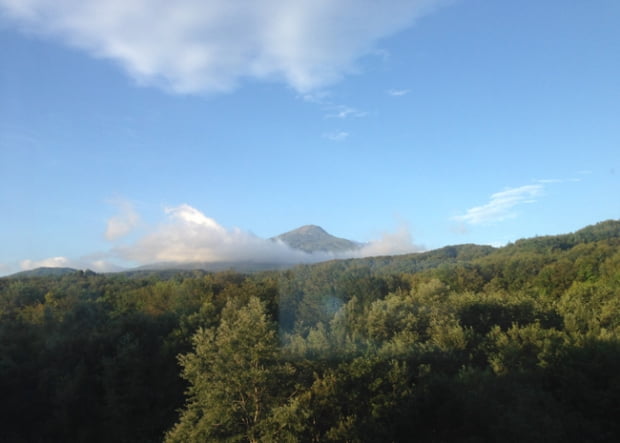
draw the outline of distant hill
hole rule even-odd
[[[335,260],[314,264],[302,265],[307,269],[318,268],[322,269],[328,273],[348,271],[356,269],[367,269],[378,275],[387,275],[397,273],[413,273],[447,266],[476,264],[483,263],[503,263],[506,259],[519,254],[530,253],[541,256],[560,251],[568,251],[579,245],[601,241],[620,242],[620,220],[607,220],[581,229],[573,233],[525,238],[499,248],[484,245],[466,244],[447,246],[437,249],[416,253]]]
[[[344,252],[359,249],[362,244],[349,240],[333,236],[328,233],[322,228],[315,225],[306,225],[296,229],[282,234],[272,238],[272,240],[280,240],[292,248],[304,251],[309,253],[318,252]]]
[[[165,277],[183,272],[212,273],[227,271],[233,271],[243,273],[251,273],[274,270],[283,270],[296,265],[294,264],[244,261],[232,262],[226,261],[224,262],[165,262],[155,263],[117,272],[116,273],[134,277],[141,277],[151,275],[156,275],[161,277]]]
[[[24,271],[19,272],[9,275],[8,278],[19,278],[42,277],[46,277],[61,276],[78,272],[80,272],[76,269],[64,267],[40,267],[35,269]]]
[[[539,252],[550,250],[565,250],[570,249],[580,243],[588,243],[620,237],[620,220],[607,220],[583,228],[573,233],[556,235],[540,236],[518,240],[513,244],[508,245],[505,249],[509,251],[518,250],[535,250]]]
[[[502,262],[510,257],[527,252],[537,254],[548,254],[554,251],[567,251],[578,245],[605,240],[620,239],[620,220],[607,220],[568,234],[541,236],[523,239],[499,248],[489,246],[470,244],[454,245],[424,252],[399,255],[341,259],[311,264],[242,261],[234,262],[200,262],[184,263],[166,262],[147,265],[109,274],[122,274],[133,277],[143,277],[151,275],[167,278],[183,272],[196,273],[213,273],[230,270],[243,273],[285,270],[291,268],[349,270],[365,268],[378,275],[386,275],[396,273],[414,273],[444,266],[496,262]],[[343,252],[359,249],[363,244],[331,235],[319,226],[307,225],[275,237],[270,240],[280,240],[292,248],[308,252]],[[57,277],[80,272],[93,273],[70,268],[41,267],[36,269],[15,273],[4,278]]]
[[[320,269],[327,270],[332,269],[327,273],[349,271],[357,269],[367,269],[377,275],[386,275],[402,273],[414,273],[443,266],[470,262],[477,259],[491,255],[501,250],[490,246],[470,244],[449,246],[429,251],[398,255],[389,255],[360,258],[338,259],[318,263],[298,265],[295,269]]]

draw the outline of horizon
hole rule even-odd
[[[10,277],[30,271],[60,269],[65,269],[73,271],[92,272],[102,274],[110,274],[141,271],[163,271],[176,270],[181,271],[200,270],[210,272],[217,272],[227,270],[235,270],[239,272],[257,272],[270,270],[287,269],[301,265],[310,265],[324,263],[328,261],[338,260],[359,259],[387,256],[400,256],[429,253],[446,248],[450,248],[471,245],[483,247],[487,246],[497,250],[513,245],[521,241],[550,237],[559,237],[573,234],[587,228],[610,222],[620,222],[620,220],[607,219],[584,227],[578,230],[570,232],[521,238],[503,245],[497,246],[466,243],[445,245],[432,249],[424,249],[407,252],[399,252],[392,254],[379,254],[365,253],[364,248],[377,246],[366,243],[357,243],[358,248],[346,251],[320,251],[308,252],[290,245],[286,244],[289,255],[281,256],[279,261],[274,262],[245,260],[241,258],[234,261],[182,262],[178,261],[166,262],[151,262],[128,268],[118,267],[97,271],[87,268],[76,268],[51,262],[49,266],[45,265],[22,270],[9,274],[0,275],[0,277]],[[282,241],[276,237],[301,230],[308,227],[318,228],[329,236],[334,237],[320,226],[316,225],[305,225],[265,240],[271,241],[275,240]],[[252,263],[260,267],[255,269],[243,267]],[[234,268],[235,264],[242,265],[242,268]],[[337,239],[350,241],[352,240],[335,237]],[[215,266],[215,268],[209,268],[209,264]],[[224,265],[231,267],[220,267]],[[290,261],[285,260],[290,257]]]
[[[241,8],[222,2],[183,1],[173,7],[162,3],[121,5],[77,0],[56,4],[36,0],[23,4],[0,0],[0,44],[5,61],[0,79],[0,199],[4,214],[0,219],[0,276],[44,266],[105,270],[136,267],[170,259],[177,262],[296,257],[295,252],[268,244],[266,240],[304,225],[316,224],[333,236],[371,245],[367,254],[390,255],[468,243],[501,246],[522,238],[569,233],[602,221],[620,219],[620,208],[614,195],[620,194],[620,58],[619,2],[604,0],[595,4],[529,1],[505,4],[439,0],[401,1],[377,6],[372,2],[277,2]]]

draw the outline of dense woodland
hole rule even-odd
[[[607,221],[568,235],[522,240],[502,248],[462,245],[414,255],[328,262],[286,270],[248,274],[191,272],[121,274],[69,273],[57,276],[0,278],[0,442],[191,442],[196,441],[259,442],[461,442],[534,441],[620,442],[620,221]]]

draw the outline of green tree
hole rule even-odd
[[[266,316],[266,306],[256,297],[250,297],[246,305],[241,307],[233,300],[229,301],[222,312],[222,320],[218,327],[206,329],[200,328],[193,338],[194,351],[180,357],[180,363],[183,368],[182,375],[189,382],[188,399],[179,421],[166,437],[166,441],[259,441],[260,436],[259,425],[269,413],[278,398],[277,392],[283,392],[282,379],[289,367],[278,362],[278,350],[275,324]]]

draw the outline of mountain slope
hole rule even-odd
[[[308,253],[317,252],[341,252],[354,250],[360,248],[361,244],[353,241],[333,236],[320,227],[315,225],[306,225],[272,238],[272,240],[281,240],[292,248],[301,250]]]

